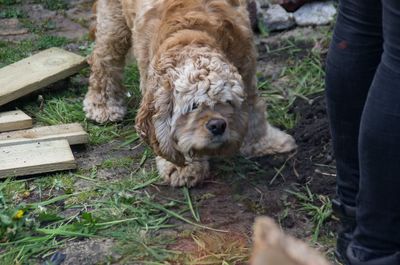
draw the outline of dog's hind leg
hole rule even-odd
[[[202,182],[209,173],[209,162],[206,160],[194,161],[183,167],[180,167],[174,164],[159,156],[156,159],[157,168],[161,177],[162,176],[165,182],[174,187],[182,187],[180,186],[192,187],[201,182]]]
[[[89,61],[91,65],[91,73],[89,81],[89,89],[84,101],[84,109],[86,113],[86,117],[101,123],[107,121],[117,121],[122,119],[126,112],[125,99],[126,101],[126,91],[122,83],[123,70],[125,63],[125,57],[131,45],[131,32],[126,23],[121,4],[119,0],[98,0],[97,5],[96,44],[93,52]]]
[[[296,147],[295,141],[293,137],[269,124],[265,116],[266,108],[265,103],[263,99],[256,95],[255,95],[248,101],[249,105],[249,116],[248,131],[240,150],[243,155],[247,157],[256,157],[271,154],[288,152],[294,150]]]

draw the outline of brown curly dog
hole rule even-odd
[[[122,120],[126,111],[126,91],[122,85],[122,76],[126,54],[132,48],[139,67],[141,78],[142,101],[136,117],[136,127],[141,136],[153,149],[157,156],[157,164],[160,174],[173,186],[193,186],[204,179],[209,170],[208,158],[212,156],[227,156],[240,152],[246,156],[251,157],[293,150],[296,146],[293,138],[285,133],[273,127],[266,121],[264,101],[258,96],[256,84],[256,53],[245,0],[98,0],[97,5],[96,45],[90,61],[91,65],[90,87],[84,102],[84,109],[88,118],[101,122]]]

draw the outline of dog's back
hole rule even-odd
[[[223,52],[232,64],[236,66],[243,77],[245,83],[249,82],[255,73],[249,70],[255,64],[256,56],[253,40],[253,35],[247,9],[247,0],[140,0],[136,1],[122,0],[123,7],[128,24],[128,26],[132,29],[135,55],[142,67],[147,69],[149,62],[149,58],[160,52],[160,48],[195,43],[211,45],[215,48]]]

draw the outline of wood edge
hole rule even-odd
[[[62,71],[52,76],[50,76],[37,82],[28,85],[24,88],[28,88],[22,93],[16,93],[22,89],[14,91],[9,94],[0,97],[0,106],[4,105],[10,102],[25,96],[38,90],[45,88],[50,85],[54,83],[64,79],[77,73],[82,69],[88,66],[86,58],[82,57],[82,61],[78,62],[69,68]],[[54,76],[57,76],[54,81]],[[36,84],[40,83],[40,85]]]
[[[0,123],[0,133],[5,132],[16,131],[20,130],[29,129],[33,127],[33,124],[32,119],[22,120],[9,123],[3,126]]]

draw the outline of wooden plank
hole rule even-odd
[[[22,111],[20,110],[14,110],[16,111],[12,111],[4,112],[0,113],[0,132],[10,131],[24,129],[31,128],[32,126],[32,118],[30,117]]]
[[[23,143],[34,142],[40,140],[48,140],[67,139],[70,145],[83,144],[88,142],[88,134],[84,130],[80,124],[76,123],[66,124],[50,126],[38,127],[30,129],[10,132],[0,133],[0,146],[6,146],[13,145],[17,143]]]
[[[14,145],[0,147],[0,178],[30,175],[49,172],[73,169],[76,169],[76,163],[68,142],[67,140],[55,140],[51,141],[40,141],[28,143],[22,143]]]
[[[83,57],[67,51],[57,48],[51,48],[38,53],[32,56],[0,69],[0,106],[11,101],[44,87],[48,86],[50,84],[65,78],[77,72],[86,66],[86,59]]]

